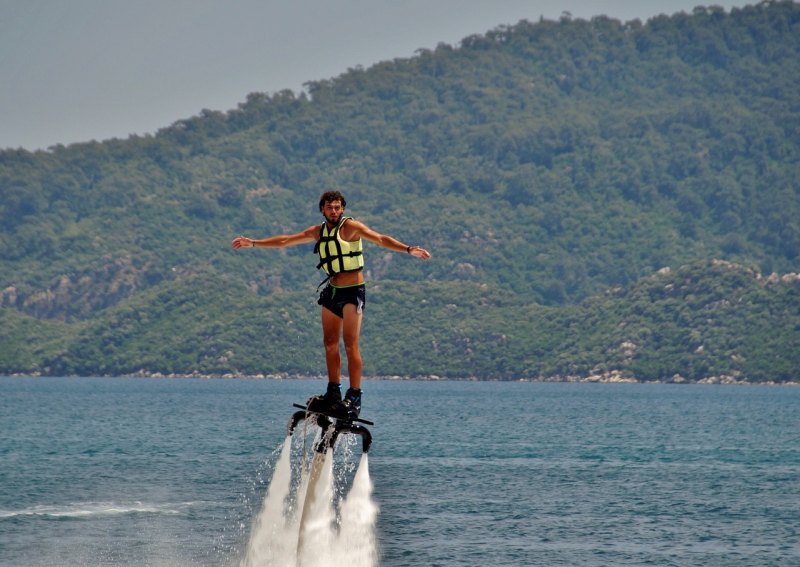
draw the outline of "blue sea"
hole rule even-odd
[[[800,387],[464,382],[366,381],[362,417],[374,420],[368,469],[378,514],[375,532],[381,566],[788,566],[800,566]],[[0,564],[4,566],[230,566],[242,564],[284,443],[293,404],[323,390],[323,382],[310,380],[232,380],[84,378],[0,378]]]

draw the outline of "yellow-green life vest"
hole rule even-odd
[[[344,223],[353,217],[343,217],[333,229],[328,228],[327,223],[323,222],[320,228],[320,238],[314,249],[319,255],[320,261],[316,268],[321,268],[330,276],[337,273],[362,270],[364,263],[361,238],[355,241],[346,241],[339,236],[339,232]]]

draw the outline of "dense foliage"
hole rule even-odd
[[[229,241],[240,232],[255,236],[300,230],[317,221],[316,201],[322,189],[336,186],[348,196],[349,212],[379,230],[431,249],[435,258],[426,264],[370,247],[367,252],[369,292],[364,344],[367,373],[495,377],[589,376],[613,371],[645,379],[720,376],[788,380],[796,365],[798,308],[796,284],[767,285],[742,268],[722,272],[712,257],[765,272],[797,272],[800,246],[800,5],[782,0],[739,9],[698,8],[692,13],[624,23],[611,19],[522,22],[400,59],[307,84],[307,92],[255,93],[231,112],[205,111],[149,136],[55,147],[46,152],[0,151],[1,372],[130,373],[323,372],[314,290],[313,257],[306,246],[282,251],[231,251]],[[662,297],[646,291],[662,266],[682,267],[734,308],[715,310],[712,318],[698,318],[698,293]]]

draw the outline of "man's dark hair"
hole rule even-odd
[[[346,202],[344,196],[338,191],[327,191],[322,194],[320,199],[319,206],[321,212],[326,203],[336,201],[341,201],[342,208],[346,208]]]

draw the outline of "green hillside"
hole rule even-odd
[[[298,231],[320,220],[316,205],[320,191],[333,186],[348,196],[348,212],[378,230],[430,249],[435,258],[425,263],[367,248],[368,307],[363,342],[366,373],[500,378],[614,375],[658,379],[730,376],[748,380],[790,380],[797,362],[798,308],[796,279],[773,285],[753,274],[800,272],[800,5],[786,0],[726,11],[716,8],[625,23],[610,19],[522,22],[399,59],[306,85],[306,92],[254,93],[230,112],[205,111],[148,136],[54,147],[45,152],[0,151],[0,318],[0,372],[72,374],[171,373],[318,373],[324,370],[314,292],[318,280],[310,247],[276,251],[232,251],[228,243],[237,234],[256,236]],[[700,292],[663,298],[647,291],[666,265],[719,292],[717,300]],[[716,300],[730,302],[704,319],[696,311]],[[712,259],[749,267],[723,270]]]

